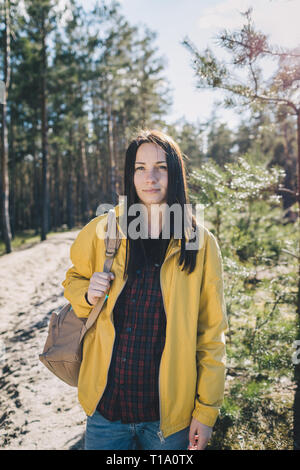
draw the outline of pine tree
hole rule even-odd
[[[3,5],[4,27],[4,77],[3,97],[1,123],[1,172],[2,176],[1,181],[2,186],[1,197],[2,219],[2,231],[7,253],[11,253],[11,237],[12,239],[9,212],[9,183],[8,160],[9,156],[8,141],[7,105],[8,95],[8,91],[10,86],[11,66],[11,43],[10,39],[11,35],[11,21],[10,17],[11,13],[11,6],[9,0],[5,0]]]
[[[194,69],[196,73],[198,88],[207,87],[214,89],[222,89],[226,94],[225,105],[229,107],[250,106],[254,103],[261,108],[268,106],[278,110],[284,109],[285,113],[296,117],[297,139],[297,191],[292,191],[288,188],[280,188],[281,193],[286,192],[291,195],[298,206],[298,224],[300,220],[300,101],[299,88],[300,66],[300,47],[289,50],[272,46],[269,42],[266,34],[255,29],[252,18],[252,8],[249,8],[243,15],[245,19],[245,23],[240,30],[231,32],[226,30],[218,36],[218,43],[231,54],[233,67],[229,69],[227,64],[218,60],[208,47],[204,52],[200,52],[187,37],[182,43],[192,53]],[[297,383],[294,405],[294,449],[300,449],[300,363],[295,368],[295,379]],[[269,56],[278,62],[278,69],[270,80],[263,80],[262,70],[259,61]],[[299,332],[300,338],[300,252],[293,254],[299,261],[298,272],[298,282],[297,305]],[[236,69],[247,69],[247,79],[243,80],[235,75]]]

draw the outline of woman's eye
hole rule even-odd
[[[167,170],[167,167],[165,166],[159,166],[160,169],[164,169]],[[136,167],[135,170],[144,169],[144,167]]]

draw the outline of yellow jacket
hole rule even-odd
[[[215,237],[206,227],[201,226],[204,234],[203,245],[197,255],[195,270],[189,275],[178,266],[179,255],[181,240],[171,239],[160,272],[160,281],[167,321],[165,346],[162,355],[159,374],[160,420],[160,430],[162,439],[190,425],[192,416],[204,424],[213,426],[217,418],[223,400],[225,376],[225,332],[228,328],[223,290],[223,271],[221,253]],[[127,239],[123,238],[111,269],[115,276],[110,288],[107,299],[97,321],[84,337],[83,356],[78,385],[78,399],[86,414],[92,416],[104,392],[111,360],[115,336],[115,330],[113,322],[113,310],[118,297],[126,283],[123,279]],[[69,301],[78,317],[87,317],[93,308],[84,300],[93,272],[102,272],[105,259],[105,240],[98,235],[106,229],[107,213],[93,219],[80,231],[70,250],[70,256],[73,266],[66,272],[66,278],[62,283],[64,290],[64,295]],[[115,206],[116,216],[121,215],[123,205]]]

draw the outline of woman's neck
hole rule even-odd
[[[146,206],[148,219],[148,237],[151,238],[159,238],[163,225],[165,211],[165,207],[158,204],[154,204],[152,205]]]

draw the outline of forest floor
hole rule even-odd
[[[1,282],[0,305],[0,448],[12,450],[22,449],[55,450],[83,449],[86,416],[77,399],[77,389],[66,385],[50,373],[39,360],[38,355],[42,352],[48,329],[48,324],[52,311],[64,305],[68,301],[64,298],[62,284],[67,270],[71,265],[69,256],[71,244],[79,231],[71,231],[49,235],[46,241],[27,245],[0,257],[0,274]],[[214,449],[292,449],[292,437],[294,384],[286,377],[264,394],[260,400],[255,399],[248,403],[238,402],[238,417],[223,416],[217,421],[209,448]],[[235,383],[242,384],[247,376],[247,371],[240,371],[228,370],[226,385],[227,392]]]

